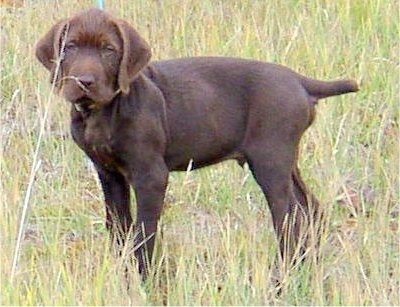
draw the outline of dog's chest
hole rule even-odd
[[[121,172],[123,168],[121,160],[117,153],[116,142],[117,137],[114,130],[111,119],[107,116],[100,113],[85,118],[80,116],[72,121],[72,133],[75,141],[97,165],[110,170],[116,170]]]
[[[96,163],[97,164],[109,170],[116,170],[120,171],[122,168],[121,164],[118,160],[114,153],[112,151],[108,146],[102,147],[95,146],[91,146],[86,149],[89,155]]]
[[[99,113],[89,116],[83,120],[83,126],[84,130],[83,134],[85,143],[91,147],[110,147],[112,142],[113,129],[112,124],[112,120],[106,115],[99,112]]]

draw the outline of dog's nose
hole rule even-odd
[[[82,75],[78,77],[77,76],[78,81],[86,88],[90,87],[94,83],[95,79],[93,75]]]

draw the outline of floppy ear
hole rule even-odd
[[[116,23],[120,33],[121,38],[123,43],[123,53],[122,58],[120,63],[118,79],[119,86],[123,94],[128,94],[130,89],[130,85],[137,76],[140,71],[144,68],[149,61],[151,57],[151,53],[150,48],[146,41],[138,34],[136,30],[131,27],[128,23],[122,20],[118,20]]]
[[[63,37],[66,30],[67,22],[68,21],[64,20],[59,22],[51,28],[49,32],[37,43],[36,48],[36,57],[52,74],[51,82],[53,79],[59,57],[61,56],[61,46]]]

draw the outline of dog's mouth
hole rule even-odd
[[[87,96],[84,96],[74,101],[73,104],[76,110],[79,112],[87,113],[97,108],[98,104]]]

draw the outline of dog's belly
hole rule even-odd
[[[166,164],[170,170],[187,170],[189,166],[194,169],[213,164],[229,159],[243,159],[240,150],[246,129],[245,116],[239,112],[229,118],[225,117],[223,121],[219,116],[213,116],[209,114],[206,116],[199,116],[199,111],[196,116],[185,116],[181,113],[170,126],[170,134],[165,157]]]
[[[176,152],[171,152],[166,156],[165,160],[169,170],[172,171],[185,171],[189,169],[195,169],[218,163],[227,160],[232,159],[236,159],[242,165],[244,161],[244,157],[241,152],[237,148],[225,149],[221,147],[216,148],[212,148],[208,147],[207,150],[201,150],[201,152],[194,152],[190,150],[184,150],[188,148],[186,148]]]

